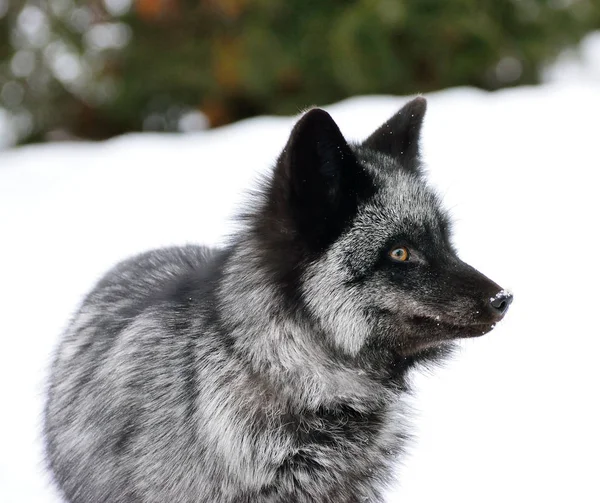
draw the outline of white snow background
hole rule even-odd
[[[423,133],[424,154],[431,182],[440,190],[455,219],[455,242],[463,259],[514,293],[515,299],[506,319],[488,336],[465,342],[461,354],[431,375],[415,373],[414,425],[415,441],[400,470],[400,484],[390,492],[389,502],[578,502],[600,502],[600,391],[599,264],[600,192],[600,34],[594,34],[583,44],[583,62],[566,56],[548,71],[545,85],[486,93],[470,89],[454,89],[428,95],[429,105]],[[0,503],[60,502],[43,468],[40,428],[45,374],[52,350],[81,297],[110,266],[131,254],[159,246],[187,242],[217,244],[232,227],[228,221],[258,174],[270,169],[296,118],[256,118],[214,131],[183,135],[130,135],[102,143],[50,144],[0,152]],[[360,97],[326,107],[349,139],[362,139],[408,100],[400,97]]]

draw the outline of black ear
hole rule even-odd
[[[426,110],[426,100],[422,97],[417,97],[408,103],[398,112],[373,133],[368,139],[364,141],[363,146],[389,155],[399,160],[402,167],[410,171],[417,172],[419,168],[419,148],[421,128]]]
[[[296,230],[301,234],[303,240],[315,251],[321,251],[337,238],[354,215],[361,198],[365,197],[373,187],[371,178],[360,164],[336,124],[328,113],[320,109],[312,109],[301,118],[293,129],[287,144],[278,162],[272,187],[281,191],[280,195],[273,194],[273,198],[285,195],[281,203],[286,207],[282,209],[293,218]]]

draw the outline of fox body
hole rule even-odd
[[[400,395],[407,391],[406,372],[417,364],[436,361],[448,354],[455,339],[486,334],[502,317],[512,298],[492,281],[459,260],[451,244],[449,219],[423,177],[419,157],[419,138],[426,102],[416,97],[361,144],[348,144],[330,115],[319,109],[310,110],[297,122],[274,170],[243,217],[244,226],[223,250],[189,246],[151,251],[123,262],[110,271],[88,295],[64,335],[52,367],[45,416],[46,455],[58,486],[70,503],[176,503],[380,502],[408,433]]]

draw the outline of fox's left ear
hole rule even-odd
[[[397,113],[387,121],[363,142],[363,146],[389,155],[399,160],[402,167],[407,170],[414,172],[419,172],[419,157],[420,135],[427,104],[425,98],[417,97],[408,103]]]
[[[286,213],[292,215],[295,226],[303,238],[303,242],[307,243],[315,250],[323,250],[337,237],[356,212],[360,200],[372,191],[372,181],[355,156],[335,122],[328,113],[320,109],[312,109],[305,114],[294,127],[287,144],[277,164],[273,181],[272,202],[280,202]]]

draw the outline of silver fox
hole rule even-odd
[[[450,220],[424,179],[419,153],[419,137],[427,103],[420,97],[411,101],[360,145],[348,143],[331,117],[323,110],[311,109],[297,122],[273,170],[243,217],[243,229],[222,249],[187,246],[151,251],[123,262],[110,271],[88,295],[64,335],[51,370],[44,425],[48,463],[57,484],[69,503],[290,503],[380,503],[408,434],[401,397],[407,390],[407,371],[415,366],[439,361],[450,353],[455,339],[484,335],[504,316],[513,296],[459,259],[450,241]]]

